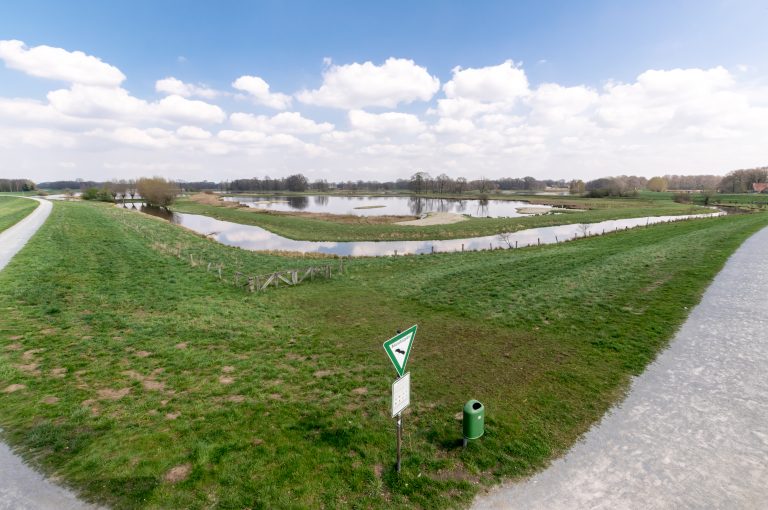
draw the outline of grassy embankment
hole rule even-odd
[[[153,218],[101,204],[57,203],[47,223],[0,276],[0,422],[6,439],[34,462],[92,498],[120,508],[440,508],[466,505],[479,488],[500,478],[524,476],[564,451],[621,396],[632,374],[638,374],[668,340],[731,252],[749,235],[768,224],[768,214],[754,214],[668,224],[550,246],[517,250],[349,260],[345,276],[252,295],[223,283],[206,270],[153,249],[153,238],[184,245],[205,257],[254,271],[303,265],[310,261],[257,254],[223,246]],[[420,328],[410,363],[413,405],[405,415],[404,461],[401,476],[393,474],[394,430],[388,409],[393,370],[380,345],[396,330],[417,322]],[[487,404],[487,434],[462,451],[456,414],[471,396]],[[125,224],[142,226],[140,234]]]
[[[305,213],[276,213],[252,208],[238,207],[232,203],[211,203],[214,198],[210,195],[204,195],[196,200],[181,200],[172,207],[176,211],[209,216],[217,219],[258,226],[291,239],[318,241],[400,240],[452,239],[485,236],[531,228],[578,223],[591,223],[614,219],[650,216],[675,215],[706,212],[710,210],[694,206],[678,204],[670,200],[615,199],[585,199],[562,197],[531,198],[534,203],[551,203],[559,205],[589,209],[581,212],[564,210],[562,214],[512,218],[473,218],[453,224],[425,226],[411,226],[388,223],[377,224],[366,218],[361,218],[356,222],[345,216],[334,222],[331,214],[315,218]]]
[[[0,195],[0,232],[1,232],[14,225],[32,212],[39,204],[35,201],[27,199]]]
[[[699,192],[689,194],[692,204],[704,205],[706,201],[709,205],[716,206],[737,207],[749,210],[765,210],[768,205],[768,194],[746,193],[715,193],[707,195]],[[642,191],[639,195],[640,198],[647,200],[661,200],[663,201],[672,200],[676,194],[681,193],[673,191],[659,192]]]

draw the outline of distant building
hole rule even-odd
[[[756,182],[752,184],[753,190],[757,193],[762,193],[766,192],[767,189],[768,191],[768,182],[764,183],[758,182]]]

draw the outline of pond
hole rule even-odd
[[[477,217],[518,217],[530,215],[520,212],[520,208],[535,208],[539,214],[553,209],[549,206],[535,206],[526,202],[509,200],[451,199],[415,197],[339,196],[316,195],[312,196],[275,196],[239,196],[223,197],[224,201],[237,202],[246,206],[286,212],[301,211],[317,213],[369,216],[391,215],[400,216],[420,216],[427,213],[438,212],[456,213]]]
[[[404,241],[323,242],[292,240],[278,235],[259,227],[223,221],[205,216],[182,213],[175,213],[144,207],[139,204],[118,204],[118,207],[132,208],[157,215],[224,244],[256,251],[281,251],[332,254],[342,256],[383,256],[440,252],[476,251],[489,249],[522,247],[540,244],[552,244],[590,235],[600,234],[659,223],[716,216],[724,213],[675,216],[646,217],[606,221],[592,224],[575,224],[529,229],[507,234],[460,239],[444,240]]]

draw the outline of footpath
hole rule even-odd
[[[99,508],[80,501],[73,493],[56,485],[28,466],[4,444],[0,441],[0,510],[87,510]],[[52,203],[46,200],[36,199],[40,204],[32,213],[13,226],[0,233],[0,270],[2,270],[44,223],[52,210]]]
[[[549,468],[525,481],[502,486],[476,498],[473,509],[768,509],[768,231],[767,227],[751,237],[735,252],[707,290],[669,346],[633,383],[626,399],[603,418],[564,457],[553,462]]]

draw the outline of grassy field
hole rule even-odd
[[[614,219],[648,216],[674,215],[707,212],[712,211],[698,207],[674,203],[670,200],[616,199],[582,199],[565,197],[560,199],[559,204],[591,210],[579,212],[566,210],[562,214],[512,218],[472,218],[454,224],[426,226],[413,226],[371,223],[362,218],[359,223],[349,223],[345,217],[343,221],[329,221],[328,215],[317,219],[299,215],[272,213],[250,208],[219,206],[201,203],[188,199],[177,202],[172,209],[177,211],[204,215],[232,222],[259,226],[290,239],[317,241],[335,241],[452,239],[485,236],[531,228],[568,224],[597,222]],[[527,197],[536,202],[550,203],[549,197]]]
[[[1,232],[12,226],[28,215],[39,205],[38,202],[32,200],[0,195],[0,232]]]
[[[215,275],[158,249],[157,239],[195,251],[196,257],[253,272],[308,265],[313,259],[273,257],[223,246],[156,219],[102,204],[56,203],[48,222],[0,276],[0,422],[5,439],[36,464],[93,499],[121,508],[444,508],[466,506],[478,490],[503,478],[524,476],[563,452],[622,395],[631,376],[639,373],[669,339],[731,252],[749,235],[768,224],[767,214],[742,215],[662,225],[557,245],[517,250],[349,260],[346,275],[253,295],[219,281]],[[394,424],[387,411],[394,372],[380,344],[396,331],[416,323],[420,326],[410,363],[413,405],[405,414],[403,472],[394,474]],[[487,407],[487,435],[462,450],[457,413],[468,398],[479,398]]]
[[[768,194],[742,193],[715,193],[709,196],[709,204],[713,205],[734,206],[749,209],[765,210],[768,205]],[[665,201],[672,200],[678,192],[671,191],[663,192],[657,192],[643,191],[639,193],[639,197],[645,200],[656,200]],[[703,205],[705,202],[705,195],[701,193],[693,193],[689,196],[694,204]]]

